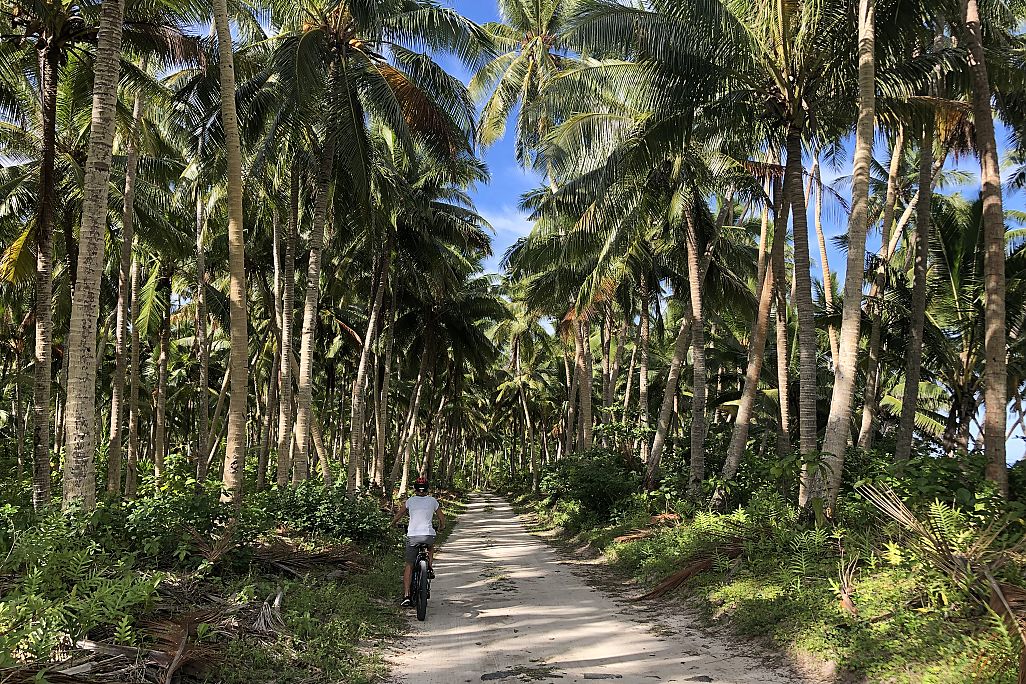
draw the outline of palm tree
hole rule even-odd
[[[99,314],[100,281],[103,269],[110,170],[115,129],[115,114],[120,71],[124,0],[103,0],[94,66],[93,102],[88,154],[85,171],[83,209],[80,233],[77,274],[68,344],[69,369],[66,414],[67,450],[63,482],[65,506],[78,501],[88,510],[94,506],[96,493],[94,456],[96,437],[96,331]]]
[[[839,350],[835,362],[834,382],[823,450],[829,475],[824,483],[806,470],[803,474],[800,504],[805,505],[815,498],[822,498],[827,508],[832,508],[840,489],[845,451],[849,440],[851,405],[855,386],[862,314],[861,305],[866,238],[869,226],[869,189],[875,129],[876,66],[875,57],[875,0],[860,0],[858,12],[859,58],[858,84],[859,100],[853,174],[852,208],[848,229],[848,260],[845,281],[842,323],[839,338]]]
[[[219,55],[220,90],[220,109],[225,138],[225,150],[227,159],[229,268],[231,280],[230,289],[230,332],[231,344],[230,365],[231,390],[228,414],[228,438],[223,473],[223,499],[241,505],[246,439],[248,380],[248,334],[246,294],[245,243],[243,223],[243,179],[241,142],[234,95],[236,91],[233,44],[226,0],[213,0],[213,15]]]
[[[489,32],[497,48],[503,51],[482,66],[468,85],[472,96],[484,102],[477,139],[486,148],[504,137],[512,112],[517,111],[515,150],[516,159],[522,166],[532,166],[543,138],[555,123],[544,92],[550,80],[571,62],[566,54],[565,35],[568,18],[568,3],[563,0],[542,0],[531,4],[517,0],[498,0],[499,12],[504,22],[487,24],[484,28]],[[550,169],[547,173],[552,183],[552,173]]]
[[[985,355],[986,353],[984,439],[988,462],[987,475],[1004,495],[1008,494],[1007,468],[1005,455],[1006,445],[1007,398],[1006,356],[1007,352],[1004,217],[999,155],[991,106],[992,94],[984,45],[980,8],[977,0],[961,0],[960,32],[969,56],[969,69],[972,86],[972,103],[976,136],[976,146],[980,161],[982,191],[985,253],[984,270],[986,306]]]

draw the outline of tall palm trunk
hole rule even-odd
[[[202,194],[197,186],[196,195],[195,275],[196,281],[196,319],[195,323],[198,370],[197,400],[196,471],[197,481],[202,484],[207,478],[207,449],[209,426],[209,377],[210,349],[208,341],[208,317],[206,299],[207,274],[205,260],[205,241],[204,237],[206,220],[204,203]]]
[[[592,413],[592,367],[590,361],[591,356],[589,323],[583,320],[574,322],[575,345],[577,349],[577,356],[576,368],[578,375],[578,386],[580,433],[581,438],[579,448],[586,451],[592,447],[593,418]]]
[[[692,419],[691,424],[691,448],[688,492],[693,501],[699,495],[705,474],[705,454],[707,386],[705,349],[705,328],[702,269],[700,265],[699,246],[693,212],[689,210],[685,214],[686,224],[687,262],[689,279],[690,309],[693,320],[692,330],[693,384]]]
[[[649,384],[648,380],[650,332],[651,319],[650,314],[650,300],[651,294],[646,273],[642,278],[640,290],[641,299],[639,337],[639,352],[638,357],[639,373],[638,377],[639,389],[639,428],[643,437],[641,441],[641,462],[647,464],[649,459],[649,443],[647,437],[647,432],[649,425]]]
[[[347,495],[354,495],[360,483],[361,466],[364,457],[366,432],[364,428],[366,401],[366,391],[371,354],[375,344],[382,314],[382,306],[390,268],[391,242],[390,240],[377,271],[373,297],[369,314],[367,330],[364,339],[357,371],[352,390],[352,400],[350,454],[347,477]]]
[[[802,505],[814,497],[824,497],[828,508],[833,506],[840,489],[846,448],[851,434],[851,411],[857,371],[862,311],[861,304],[864,279],[865,246],[869,223],[869,195],[874,137],[875,105],[875,0],[859,0],[859,110],[856,132],[853,178],[852,210],[848,230],[848,257],[845,284],[839,354],[836,360],[833,390],[823,449],[827,471],[825,483],[817,476],[803,480],[805,495]]]
[[[168,394],[168,368],[170,352],[171,296],[171,270],[162,266],[162,272],[158,289],[162,294],[165,309],[160,328],[158,347],[157,382],[154,412],[154,465],[157,482],[161,482],[165,468],[165,458],[168,452],[166,425],[166,409]]]
[[[92,110],[87,160],[84,173],[82,218],[80,229],[78,262],[68,341],[69,367],[66,413],[67,450],[63,483],[65,506],[79,500],[88,511],[95,505],[96,386],[97,324],[99,316],[101,278],[103,270],[110,170],[115,129],[124,8],[124,0],[103,0],[93,70],[94,75]]]
[[[243,180],[241,143],[235,98],[236,91],[232,40],[226,0],[213,0],[213,14],[219,53],[220,108],[224,132],[227,163],[228,209],[228,255],[230,279],[230,345],[229,368],[231,387],[228,415],[228,427],[223,479],[222,499],[241,505],[246,442],[248,379],[248,339],[245,260],[245,242],[243,222]]]
[[[320,153],[316,202],[309,242],[309,258],[301,340],[299,375],[297,379],[297,412],[294,430],[299,437],[293,467],[293,482],[306,480],[309,463],[309,444],[307,438],[311,419],[313,383],[313,358],[316,330],[322,253],[327,216],[334,155],[334,141],[329,137]]]
[[[886,265],[890,258],[889,246],[897,200],[897,182],[904,145],[904,127],[899,127],[890,162],[882,225],[882,247],[881,262],[876,271],[868,300],[872,310],[872,320],[867,359],[866,382],[863,412],[858,441],[858,446],[863,449],[870,448],[873,442],[873,428],[879,404],[877,395],[879,386],[879,358],[882,342],[883,295],[886,284]]]
[[[267,471],[272,441],[274,437],[274,429],[278,416],[277,404],[278,400],[278,394],[277,371],[280,365],[281,347],[279,341],[268,372],[266,395],[266,410],[265,423],[263,427],[258,459],[257,480],[256,487],[259,492],[267,487]]]
[[[761,375],[774,297],[774,270],[766,268],[763,273],[764,279],[759,285],[759,303],[751,337],[749,358],[742,393],[727,455],[721,477],[722,481],[730,481],[735,477],[748,441],[748,434],[755,407],[755,400]],[[783,259],[783,250],[786,239],[787,214],[779,211],[774,222],[773,243],[770,260]],[[718,502],[722,500],[723,490],[718,490],[716,498]]]
[[[139,154],[138,138],[142,107],[141,98],[137,93],[133,106],[133,121],[135,129],[128,137],[125,183],[123,197],[121,253],[119,263],[118,298],[116,308],[115,365],[112,389],[108,451],[107,492],[117,494],[121,491],[123,422],[127,348],[128,322],[132,315],[129,308],[132,249],[134,238],[134,202]]]
[[[426,347],[422,353],[417,377],[415,383],[397,453],[385,490],[391,499],[394,494],[394,487],[397,480],[401,477],[402,483],[399,492],[405,494],[408,481],[408,475],[412,440],[414,434],[416,419],[421,400],[429,362],[429,351]]]
[[[815,188],[814,222],[820,254],[824,292],[824,298],[828,311],[832,311],[834,307],[833,288],[833,279],[830,266],[822,220],[823,208],[823,194],[819,156],[818,149],[814,158],[810,186]],[[838,331],[832,324],[827,327],[831,353],[831,358],[835,364],[839,353]]]
[[[294,292],[295,284],[294,271],[296,238],[298,231],[300,171],[294,167],[291,174],[289,217],[285,227],[284,243],[285,247],[281,278],[281,327],[280,346],[282,350],[279,378],[279,406],[276,480],[278,487],[284,487],[288,484],[291,465],[290,451],[293,429],[293,379],[291,362],[293,351],[292,337],[294,310]]]
[[[933,163],[933,147],[935,131],[934,121],[931,117],[925,122],[920,152],[920,189],[916,219],[916,230],[914,236],[914,276],[911,306],[911,339],[907,350],[904,391],[894,458],[899,462],[906,462],[910,457],[917,410],[925,319],[927,287],[927,270],[931,236],[932,188],[931,168]]]
[[[137,321],[139,306],[141,273],[138,257],[133,254],[131,270],[131,310],[133,317],[130,335],[129,378],[128,452],[126,460],[125,497],[131,499],[136,497],[138,484],[138,466],[140,458],[139,416],[140,370],[140,337]]]
[[[962,0],[963,24],[962,31],[968,52],[973,90],[972,99],[977,151],[980,159],[983,213],[984,270],[985,292],[984,389],[985,393],[984,444],[988,462],[986,472],[987,478],[996,483],[1001,493],[1008,494],[1008,471],[1006,463],[1007,381],[1007,341],[1005,302],[1005,232],[999,155],[995,134],[991,104],[992,96],[983,44],[983,38],[978,0]]]
[[[36,229],[35,320],[33,415],[33,506],[38,512],[51,503],[50,433],[51,423],[50,404],[51,396],[52,348],[52,290],[53,230],[55,197],[56,109],[59,74],[59,56],[55,49],[45,49],[40,59],[41,79],[40,92],[42,120],[42,145],[39,178],[40,197],[37,206]]]
[[[667,375],[667,380],[657,420],[656,432],[653,439],[646,471],[646,488],[650,491],[654,490],[658,482],[658,476],[662,453],[667,439],[681,372],[691,340],[691,326],[692,316],[685,316],[682,320],[674,345],[674,349]]]
[[[577,357],[578,351],[575,335],[574,359],[571,367],[569,351],[564,350],[563,358],[568,390],[564,432],[564,452],[568,454],[572,453],[576,450],[577,426],[577,398],[580,375],[577,371]]]
[[[774,252],[771,261],[775,295],[775,315],[776,357],[779,415],[777,438],[777,456],[782,459],[789,455],[792,447],[791,436],[790,395],[790,362],[789,335],[787,319],[787,302],[788,280],[783,250]],[[790,202],[781,185],[777,183],[775,191],[775,211],[777,216],[784,214],[783,220],[786,225],[787,215],[790,211]]]
[[[389,417],[389,405],[391,389],[391,380],[395,341],[395,333],[394,328],[397,311],[396,302],[396,296],[393,290],[392,302],[390,308],[391,323],[387,340],[381,380],[377,398],[375,421],[376,438],[375,447],[375,468],[377,472],[377,484],[385,485],[385,454],[388,442],[387,432]]]
[[[606,408],[609,413],[609,421],[615,421],[615,415],[614,407],[616,390],[623,361],[628,329],[628,318],[625,314],[621,321],[616,334],[616,348],[612,355],[611,367],[609,374],[610,378],[609,387],[609,396],[606,404]]]
[[[602,402],[600,410],[600,421],[606,423],[609,419],[609,412],[612,402],[612,395],[613,391],[611,378],[612,362],[613,312],[612,307],[608,302],[603,308],[604,317],[601,328],[601,348]]]
[[[818,346],[814,320],[814,309],[810,269],[811,265],[806,204],[804,198],[801,131],[798,127],[791,127],[787,137],[787,153],[785,191],[790,200],[792,213],[794,248],[794,276],[795,302],[798,318],[799,373],[799,444],[801,453],[808,455],[818,452],[817,437],[817,404],[818,390],[817,369]]]

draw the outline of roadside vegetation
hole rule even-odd
[[[219,488],[198,489],[196,481],[185,473],[164,483],[159,495],[100,504],[90,512],[75,510],[38,515],[28,506],[18,507],[19,495],[11,491],[0,533],[8,553],[0,565],[0,626],[0,680],[7,682],[205,681],[230,684],[258,681],[293,682],[373,682],[388,672],[380,654],[384,645],[404,633],[406,622],[396,605],[402,560],[400,532],[389,525],[391,514],[372,498],[353,499],[315,483],[249,497],[241,510],[219,501]],[[441,495],[448,514],[459,515],[459,500]],[[141,490],[148,495],[155,481],[147,477]]]
[[[620,455],[597,449],[545,469],[538,494],[524,482],[505,481],[501,486],[546,529],[556,530],[564,542],[601,552],[611,569],[637,581],[632,593],[641,607],[682,601],[708,619],[710,627],[727,625],[736,636],[765,639],[815,673],[833,667],[838,675],[874,682],[1018,682],[1020,638],[1000,605],[990,605],[992,593],[985,578],[950,573],[936,555],[944,546],[968,564],[981,553],[992,562],[1001,559],[996,577],[1003,585],[1022,586],[1025,502],[1000,499],[983,478],[984,459],[975,455],[967,472],[946,470],[947,463],[920,457],[911,464],[915,477],[897,471],[880,451],[862,455],[840,497],[837,516],[825,526],[790,502],[795,473],[750,470],[721,513],[697,506],[679,494],[686,481],[686,469],[671,471],[658,490],[637,494],[642,469],[624,467]],[[893,486],[936,537],[926,539],[887,516],[865,496],[872,487]],[[998,532],[986,551],[973,547]],[[1017,604],[1025,594],[1009,588],[1010,600]],[[994,520],[1006,521],[1009,526],[997,530]]]

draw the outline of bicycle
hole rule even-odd
[[[425,621],[427,612],[427,602],[430,597],[430,582],[428,548],[427,544],[422,543],[417,545],[418,555],[413,567],[410,590],[411,597],[415,602],[418,621]]]

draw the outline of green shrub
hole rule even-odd
[[[343,488],[327,489],[318,483],[304,482],[295,487],[269,491],[250,496],[246,503],[254,519],[261,518],[266,522],[288,527],[301,532],[331,536],[339,540],[349,540],[359,542],[368,542],[380,539],[388,529],[389,518],[375,500],[366,497],[348,498]]]
[[[582,513],[590,513],[603,520],[608,520],[614,512],[622,508],[639,489],[641,482],[641,474],[629,468],[621,456],[599,448],[595,448],[587,452],[573,455],[556,462],[545,471],[541,484],[542,492],[555,501],[567,499],[579,502]]]

